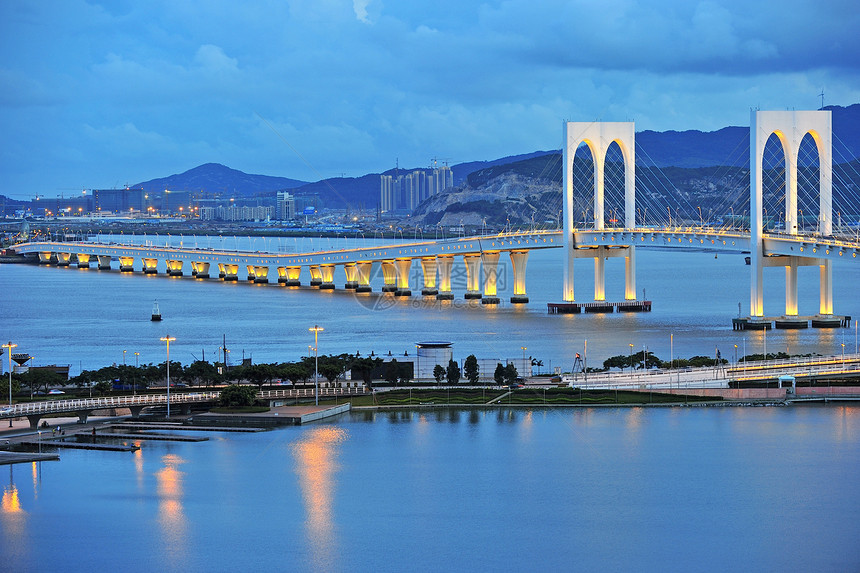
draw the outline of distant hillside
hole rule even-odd
[[[134,187],[142,187],[147,191],[161,191],[168,189],[175,191],[202,191],[210,193],[234,194],[243,196],[272,191],[295,188],[305,184],[305,182],[288,178],[249,174],[215,163],[206,163],[182,173],[135,184]]]

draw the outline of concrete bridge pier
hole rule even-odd
[[[438,289],[436,286],[437,265],[435,257],[422,257],[420,260],[424,284],[421,294],[425,296],[430,296],[438,294]]]
[[[226,277],[226,271],[225,266],[222,262],[217,264],[219,271],[219,279],[225,279]]]
[[[53,252],[38,252],[39,260],[39,264],[50,264],[53,259]]]
[[[238,272],[239,264],[224,264],[224,275],[223,279],[227,282],[231,282],[238,281]]]
[[[454,295],[451,286],[451,275],[454,259],[453,255],[436,256],[437,269],[439,274],[439,291],[436,295],[436,300],[454,300]]]
[[[383,260],[381,263],[381,269],[382,271],[384,284],[381,290],[383,293],[388,292],[396,292],[397,288],[396,282],[397,280],[395,260]]]
[[[594,301],[605,301],[605,266],[606,248],[602,246],[598,246],[596,250],[596,256],[594,258]]]
[[[37,430],[40,419],[41,421],[42,414],[33,414],[31,415],[27,415],[28,421],[29,421],[30,429]]]
[[[358,280],[358,284],[355,290],[359,293],[367,292],[371,292],[373,288],[369,285],[372,274],[372,270],[373,262],[358,262],[356,265]]]
[[[294,286],[296,287],[301,286],[300,278],[301,268],[300,266],[291,266],[286,268],[287,278],[286,283],[285,281],[286,286]]]
[[[77,254],[77,268],[90,268],[90,254]]]
[[[183,261],[174,259],[166,259],[167,272],[168,276],[175,277],[183,277]]]
[[[192,261],[192,267],[194,270],[192,274],[199,279],[206,279],[210,278],[209,272],[210,268],[210,262],[202,262],[198,261],[196,264]]]
[[[465,254],[463,257],[466,268],[467,278],[467,290],[464,296],[465,299],[478,299],[482,298],[482,294],[480,290],[481,255],[477,254]]]
[[[57,266],[62,267],[66,267],[70,265],[71,253],[57,252]]]
[[[319,286],[320,290],[333,290],[336,288],[334,282],[334,276],[335,264],[324,264],[319,266],[319,270],[322,282]]]
[[[139,419],[141,413],[145,407],[145,406],[141,405],[139,406],[129,406],[129,409],[131,414],[131,418],[134,419]]]
[[[287,281],[287,274],[286,267],[277,267],[278,279],[278,284],[285,284]]]
[[[822,259],[819,267],[820,289],[820,303],[819,314],[824,315],[833,315],[833,303],[832,284],[833,280],[832,269],[832,261]]]
[[[254,282],[257,284],[264,284],[268,283],[268,278],[269,266],[254,266]]]
[[[344,288],[348,290],[355,290],[358,288],[357,271],[357,267],[356,263],[346,263],[344,266],[344,271],[347,279]]]
[[[158,260],[154,258],[142,258],[143,270],[143,274],[157,274],[157,266]]]
[[[93,412],[92,408],[87,410],[80,410],[75,413],[78,415],[78,423],[83,424],[87,423],[88,416]]]
[[[256,276],[255,266],[251,265],[246,265],[247,277],[247,281],[250,282],[255,282]]]
[[[632,245],[626,248],[625,261],[625,300],[637,300],[636,287],[636,281],[635,276],[636,270],[635,247]]]
[[[397,288],[395,292],[395,296],[411,296],[411,292],[409,282],[409,276],[411,272],[412,262],[412,258],[400,258],[395,260],[395,264],[397,271]]]
[[[482,304],[499,304],[500,300],[497,294],[497,286],[498,264],[500,252],[496,251],[486,251],[481,254],[481,264],[483,268],[484,284],[483,295],[481,300]]]
[[[133,272],[133,265],[134,261],[133,257],[121,256],[119,258],[119,268],[120,272]]]
[[[100,255],[98,257],[97,255],[98,267],[99,270],[111,270],[111,257],[108,255],[104,256]]]
[[[513,295],[510,300],[511,303],[520,304],[530,302],[526,292],[525,279],[526,267],[529,251],[525,250],[523,251],[510,251],[510,255],[513,273]]]
[[[320,267],[319,265],[310,265],[309,270],[311,277],[310,286],[315,286],[319,287],[323,282]]]

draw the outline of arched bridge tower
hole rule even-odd
[[[604,263],[607,256],[625,256],[625,300],[636,300],[635,271],[635,247],[631,245],[611,250],[601,246],[577,251],[573,236],[574,200],[573,161],[577,148],[584,143],[590,151],[594,165],[594,195],[593,199],[594,227],[597,231],[604,229],[604,168],[608,149],[615,142],[622,152],[624,167],[624,227],[628,229],[635,227],[635,147],[633,122],[564,122],[563,160],[564,192],[564,270],[563,301],[574,302],[574,258],[594,257],[595,279],[595,301],[605,301],[604,277],[605,273]]]
[[[751,274],[751,318],[764,316],[763,301],[763,266],[784,266],[786,274],[786,297],[785,316],[794,316],[798,315],[797,294],[797,265],[819,265],[820,291],[819,314],[824,315],[833,315],[832,284],[831,260],[797,256],[785,257],[763,257],[763,157],[766,143],[772,135],[776,135],[782,147],[785,160],[785,232],[794,235],[798,234],[798,155],[802,140],[808,133],[813,139],[817,148],[819,163],[819,214],[816,234],[827,236],[832,235],[832,135],[830,111],[751,111],[750,142]]]

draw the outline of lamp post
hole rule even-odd
[[[169,362],[170,364],[169,355],[169,346],[171,341],[175,341],[177,339],[166,334],[165,338],[164,336],[159,339],[166,342],[167,360],[167,367],[166,371],[167,375],[167,417],[169,420],[170,412],[170,379]]]
[[[522,365],[523,363],[523,367],[525,370],[525,363],[526,365],[525,358],[525,352],[527,349],[527,347],[521,346],[521,350],[523,351],[523,360]],[[522,375],[525,376],[525,374]]]
[[[10,341],[6,344],[2,345],[2,347],[7,349],[9,362],[9,407],[12,408],[12,349],[18,346]],[[9,428],[13,427],[11,416],[9,422]]]
[[[629,359],[631,370],[631,376],[633,373],[633,361],[632,356],[633,346],[635,346],[631,343],[629,343],[630,352],[629,353]]]
[[[126,363],[126,356],[127,350],[124,349],[123,352],[123,364],[125,367]]]
[[[325,329],[316,325],[308,330],[314,332],[314,336],[315,342],[314,346],[315,364],[315,375],[314,379],[315,389],[315,404],[318,405],[318,339],[318,333]]]

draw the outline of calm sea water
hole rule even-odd
[[[740,302],[745,315],[749,310],[749,270],[741,255],[638,249],[637,289],[655,303],[652,312],[599,315],[547,315],[546,302],[561,302],[561,250],[533,251],[527,263],[527,291],[531,301],[528,305],[509,305],[512,287],[509,263],[503,255],[499,306],[465,303],[465,268],[458,258],[453,275],[456,302],[444,303],[420,297],[420,265],[415,261],[411,288],[416,295],[406,300],[379,294],[380,277],[373,283],[376,293],[360,295],[341,289],[334,291],[206,280],[79,269],[0,264],[0,336],[35,357],[35,364],[71,364],[73,373],[113,363],[129,362],[154,363],[165,360],[165,347],[159,339],[167,333],[178,339],[171,346],[171,358],[187,364],[195,359],[214,360],[225,335],[232,364],[247,356],[258,362],[293,361],[306,354],[314,339],[308,328],[316,324],[324,328],[319,340],[320,353],[414,353],[414,343],[430,340],[452,341],[456,360],[473,353],[479,358],[512,359],[526,354],[542,361],[544,370],[560,365],[566,372],[572,367],[574,353],[586,350],[591,366],[611,356],[645,348],[663,358],[713,354],[718,347],[724,357],[749,353],[773,352],[837,354],[854,350],[855,329],[733,333],[731,323]],[[171,242],[208,247],[222,241],[230,248],[279,251],[334,248],[358,242],[352,239],[170,238]],[[860,263],[848,261],[834,266],[835,312],[860,318]],[[799,314],[816,314],[818,307],[818,268],[799,268]],[[765,269],[766,315],[780,315],[784,308],[784,274],[781,269]],[[576,299],[586,302],[593,297],[593,263],[582,259],[576,265]],[[623,299],[623,260],[607,260],[607,299]],[[148,320],[156,298],[165,319],[159,324]],[[346,281],[341,268],[334,277],[339,288]],[[160,245],[166,238],[145,238]]]
[[[0,511],[0,570],[22,572],[78,569],[140,571],[533,571],[537,570],[664,571],[857,571],[860,566],[860,488],[860,407],[796,406],[780,408],[550,409],[449,410],[351,413],[332,422],[254,434],[216,434],[203,443],[144,442],[138,453],[62,451],[62,461],[0,468],[3,501]]]

